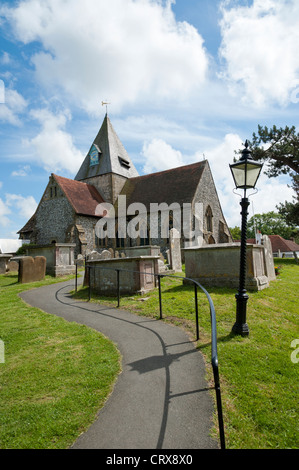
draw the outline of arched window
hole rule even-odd
[[[212,210],[210,206],[208,206],[206,212],[205,216],[206,218],[206,228],[208,232],[213,232],[213,215]]]

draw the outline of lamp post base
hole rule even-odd
[[[247,323],[246,322],[246,316],[248,296],[245,290],[244,291],[237,293],[235,297],[237,302],[236,309],[236,321],[232,329],[232,332],[239,335],[244,336],[248,336],[249,334],[249,328]]]

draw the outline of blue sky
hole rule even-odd
[[[108,113],[113,125],[140,173],[154,172],[194,162],[205,158],[209,161],[225,216],[230,226],[239,225],[239,198],[232,193],[233,185],[229,164],[244,141],[252,136],[258,125],[298,126],[299,92],[299,35],[298,30],[299,4],[297,0],[263,0],[242,1],[178,0],[174,1],[142,0],[43,0],[0,2],[0,238],[17,238],[16,233],[34,212],[52,172],[72,179],[88,151],[105,115],[102,99],[110,102]],[[258,182],[259,193],[252,198],[250,215],[275,209],[277,203],[293,199],[287,176],[269,180],[264,174]]]

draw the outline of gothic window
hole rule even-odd
[[[57,196],[57,186],[51,186],[50,189],[50,198],[58,197]]]
[[[206,212],[205,216],[206,218],[206,228],[208,232],[213,232],[213,214],[210,206],[208,206]]]

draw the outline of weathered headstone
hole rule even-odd
[[[0,274],[5,274],[7,269],[7,265],[9,261],[12,256],[13,255],[5,254],[0,254]]]
[[[18,283],[28,283],[42,280],[45,278],[46,268],[46,258],[41,256],[33,258],[31,257],[25,257],[19,260],[19,266]]]
[[[276,279],[274,263],[272,247],[271,241],[267,235],[263,235],[261,238],[262,244],[264,246],[265,258],[265,267],[266,275],[269,279],[270,281]]]
[[[101,259],[101,255],[100,253],[96,251],[93,251],[89,253],[87,257],[88,261],[91,260],[96,260]]]
[[[101,260],[110,259],[112,258],[111,252],[107,250],[103,250],[101,254],[100,253],[100,258]]]
[[[109,248],[108,251],[110,252],[111,256],[111,258],[114,258],[114,252],[113,248]]]
[[[178,272],[182,271],[181,250],[180,242],[180,238],[178,230],[174,228],[173,227],[170,231],[170,251],[171,269],[177,272]]]
[[[7,267],[7,271],[10,272],[18,272],[19,267],[19,263],[15,261],[9,261]]]

